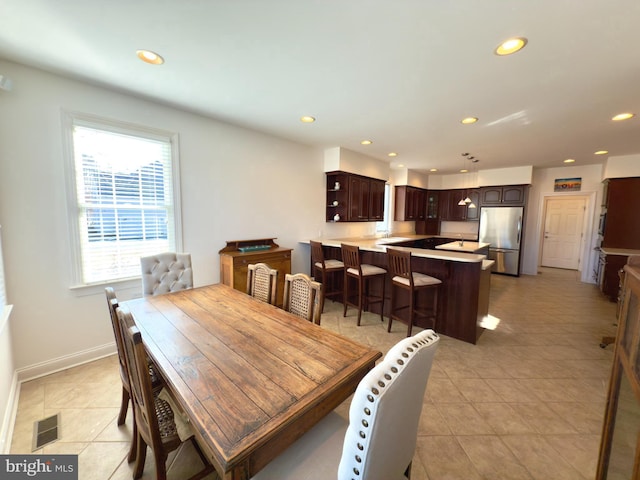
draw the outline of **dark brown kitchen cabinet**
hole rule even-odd
[[[374,179],[370,179],[370,195],[369,218],[370,221],[382,221],[384,218],[384,208],[385,186],[385,181]]]
[[[439,191],[429,190],[426,195],[426,219],[439,219]]]
[[[628,257],[627,255],[613,255],[600,252],[600,255],[598,269],[598,279],[599,286],[604,295],[608,297],[611,302],[616,302],[618,299],[620,287],[619,272],[624,266],[627,263]]]
[[[605,197],[604,201],[603,214],[604,229],[602,241],[602,247],[630,249],[640,249],[640,215],[634,206],[640,191],[640,177],[631,177],[627,178],[605,179],[604,186]]]
[[[479,209],[480,211],[479,202],[479,189],[468,189],[466,198],[471,199],[471,203],[467,205],[466,216],[467,221],[479,221]],[[474,207],[470,206],[473,205]]]
[[[326,210],[326,221],[347,222],[372,221],[381,221],[384,217],[384,201],[385,181],[362,176],[345,172],[336,171],[327,173]]]
[[[493,206],[500,205],[517,206],[524,205],[526,201],[527,185],[509,185],[503,186],[480,187],[480,198],[479,200],[480,206]]]
[[[477,189],[456,189],[454,190],[443,190],[439,191],[439,212],[441,220],[452,221],[471,221],[478,220],[478,198],[479,194]],[[469,208],[470,202],[463,205],[459,205],[460,201],[466,199],[467,197],[471,199],[476,208]]]
[[[426,215],[426,190],[417,187],[407,186],[395,186],[395,211],[394,220],[399,221],[424,220]]]
[[[370,186],[369,179],[357,176],[350,176],[349,181],[349,210],[348,221],[365,221],[369,219],[369,213],[370,201],[369,197],[370,191]]]

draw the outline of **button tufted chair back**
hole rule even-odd
[[[351,401],[348,421],[336,411],[330,413],[282,454],[254,476],[252,480],[404,480],[410,479],[411,464],[416,448],[418,427],[427,383],[439,338],[433,330],[423,330],[417,334],[402,340],[389,350],[386,356],[361,380]]]
[[[352,400],[349,412],[349,426],[346,433],[338,475],[338,479],[395,479],[409,477],[411,463],[416,449],[417,433],[427,382],[439,338],[432,330],[424,330],[416,335],[401,341],[391,348],[382,361],[367,374],[359,384]]]
[[[142,274],[143,295],[147,296],[152,295],[156,295],[193,288],[193,275],[191,263],[191,256],[187,253],[173,253],[169,252],[140,258]]]

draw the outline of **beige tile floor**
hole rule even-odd
[[[418,445],[413,464],[412,480],[477,479],[593,479],[595,472],[613,347],[601,350],[599,343],[602,335],[614,335],[615,305],[605,300],[594,285],[580,283],[576,271],[541,269],[541,275],[518,277],[492,275],[490,313],[501,320],[496,330],[485,330],[476,346],[443,336],[431,373],[419,427]],[[30,453],[34,421],[61,412],[61,439],[43,448],[40,453],[78,453],[81,480],[131,479],[131,466],[125,461],[131,434],[131,414],[124,426],[117,428],[116,421],[120,399],[120,382],[116,357],[113,356],[22,384],[11,449],[11,453]],[[324,327],[386,351],[404,336],[407,327],[397,321],[390,335],[376,315],[364,314],[361,327],[355,327],[354,310],[344,319],[339,305],[328,301],[321,321]],[[169,479],[188,478],[188,472],[198,468],[194,451],[186,448],[170,458]],[[153,457],[148,455],[143,479],[154,479]]]

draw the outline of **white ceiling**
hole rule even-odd
[[[457,172],[464,162],[461,153],[468,152],[480,159],[479,169],[527,165],[544,167],[563,166],[562,160],[573,157],[578,165],[601,163],[604,159],[592,153],[605,148],[614,156],[640,153],[640,1],[636,0],[81,0],[1,0],[0,5],[0,58],[20,62],[189,110],[238,125],[323,148],[340,146],[419,171],[437,168],[443,173]],[[492,52],[499,43],[511,36],[528,37],[528,45],[516,55],[501,58]],[[161,67],[142,63],[134,53],[141,47],[159,52],[167,61]],[[625,122],[611,122],[612,115],[630,110],[639,116]],[[460,120],[468,115],[480,118],[475,125],[461,125]],[[298,117],[310,114],[318,119],[314,124],[302,124]],[[361,139],[372,139],[372,146],[360,146]],[[389,151],[399,152],[395,160],[386,156]]]

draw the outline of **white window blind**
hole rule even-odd
[[[166,251],[176,251],[176,225],[172,161],[173,157],[171,136],[164,138],[160,136],[91,125],[75,120],[72,125],[72,133],[75,186],[75,209],[77,216],[77,230],[79,253],[78,282],[85,285],[124,279],[140,275],[140,257]]]

